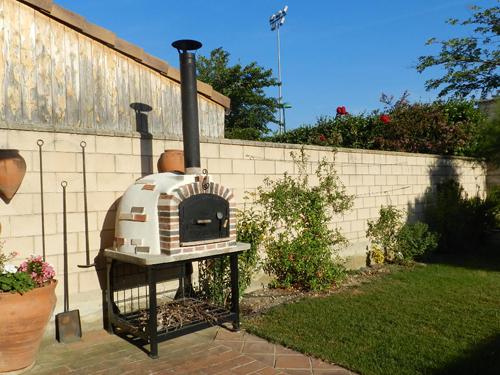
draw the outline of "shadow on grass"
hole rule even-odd
[[[451,363],[440,369],[430,372],[434,375],[447,375],[451,374],[456,375],[493,374],[498,374],[500,370],[500,334],[492,336],[466,353],[459,359]]]
[[[489,242],[470,253],[436,253],[428,257],[425,261],[425,263],[432,264],[442,264],[476,270],[495,271],[500,271],[500,244],[496,241],[487,241]]]

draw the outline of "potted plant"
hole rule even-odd
[[[35,361],[45,329],[54,309],[56,301],[55,290],[57,282],[54,278],[55,274],[54,268],[39,256],[31,256],[18,266],[8,263],[18,255],[15,251],[5,255],[2,250],[3,242],[0,241],[0,373],[20,370],[30,368]]]

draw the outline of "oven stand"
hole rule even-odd
[[[106,257],[107,271],[107,288],[106,295],[108,316],[107,329],[108,333],[123,333],[128,335],[130,341],[138,342],[138,340],[149,344],[150,348],[148,355],[153,359],[158,359],[158,343],[216,325],[220,325],[228,322],[232,323],[234,330],[239,330],[240,326],[239,311],[239,292],[238,281],[239,277],[238,264],[238,255],[242,252],[235,252],[228,254],[223,254],[201,257],[182,261],[140,265],[146,272],[149,293],[148,298],[148,308],[149,318],[146,330],[141,330],[133,318],[134,314],[123,315],[116,306],[114,298],[114,268],[117,262],[128,263],[122,259],[118,260],[111,257]],[[231,305],[229,310],[218,308],[216,322],[198,321],[187,324],[173,330],[158,330],[157,323],[157,309],[158,303],[156,289],[158,277],[157,272],[181,265],[183,272],[188,262],[205,260],[224,256],[230,256]],[[135,340],[130,340],[131,335]]]

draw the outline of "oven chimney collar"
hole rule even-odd
[[[189,52],[198,50],[202,46],[202,42],[186,39],[174,41],[171,46],[176,48],[179,54],[180,65],[181,87],[182,120],[184,156],[184,161],[186,174],[200,174],[201,170],[200,159],[199,125],[198,114],[197,88],[196,69],[196,59],[195,52]]]

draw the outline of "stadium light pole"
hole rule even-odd
[[[282,106],[282,87],[281,68],[280,45],[280,36],[279,31],[280,27],[284,24],[285,20],[285,16],[288,10],[288,6],[285,6],[283,9],[274,14],[270,17],[269,21],[271,28],[271,32],[276,30],[277,34],[277,43],[278,65],[278,87],[279,91],[278,96],[279,125],[279,133],[283,133],[286,131],[284,123],[284,109]]]

